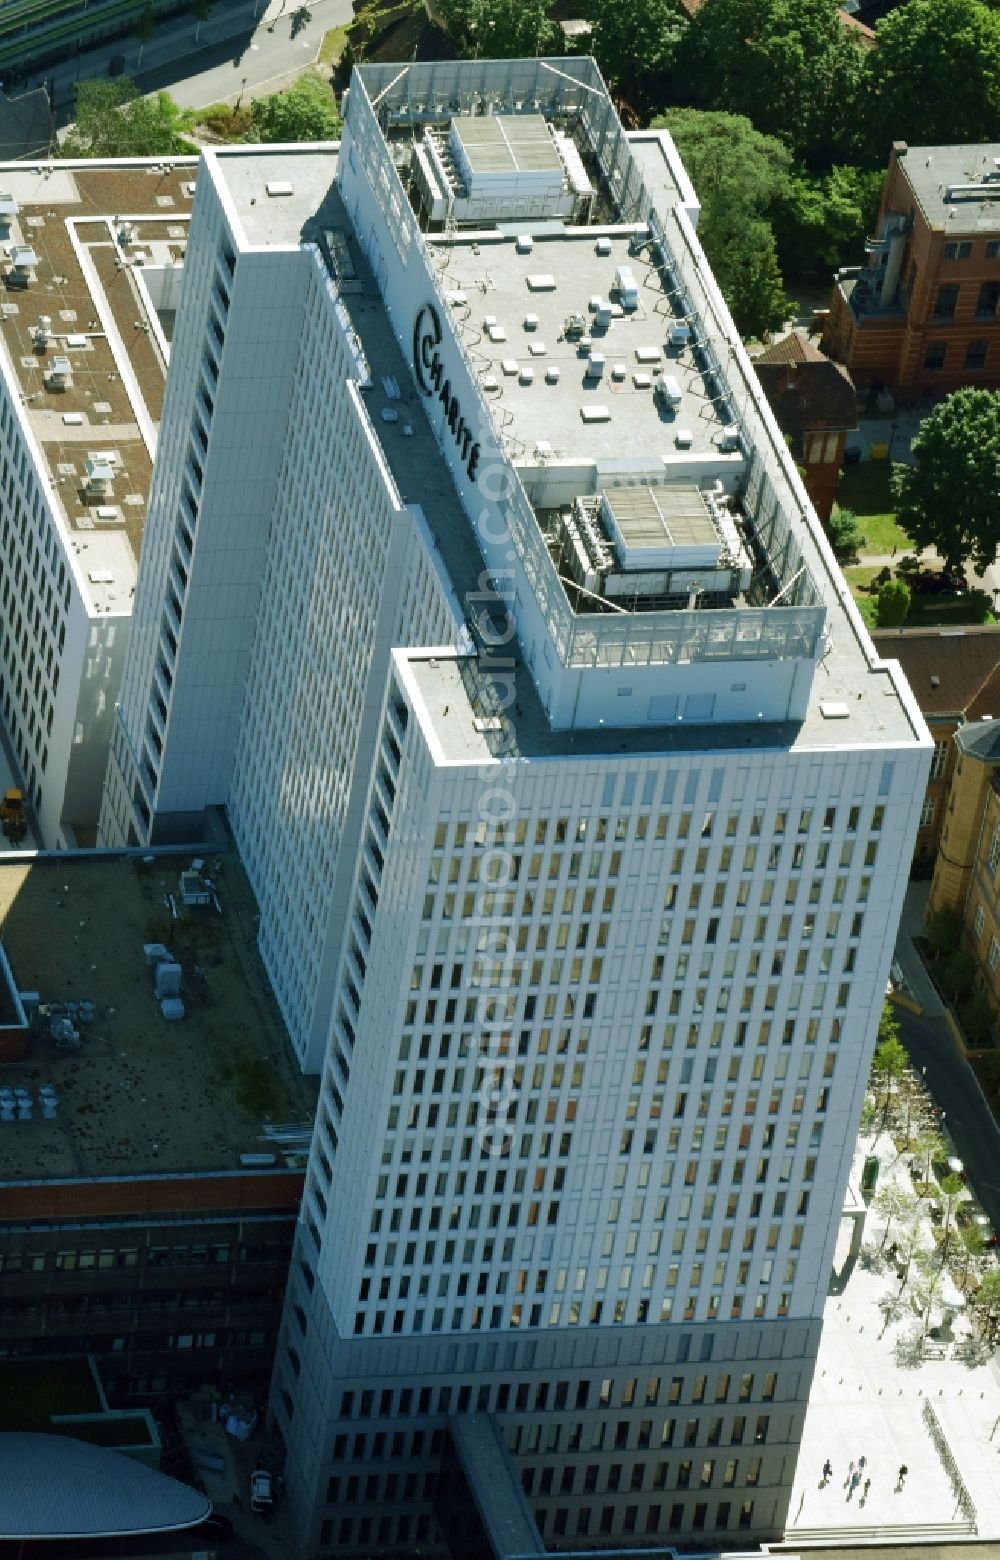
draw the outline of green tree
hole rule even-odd
[[[677,146],[700,201],[699,236],[716,278],[741,333],[758,337],[781,326],[791,308],[785,294],[768,214],[788,188],[792,157],[775,138],[758,133],[747,118],[722,112],[675,109],[653,119],[651,127],[668,129]]]
[[[899,1039],[898,1032],[882,1038],[877,1046],[871,1063],[871,1077],[876,1096],[881,1097],[882,1119],[883,1130],[888,1120],[894,1088],[905,1075],[909,1065],[909,1056],[905,1047]]]
[[[918,1271],[918,1279],[913,1291],[913,1300],[922,1321],[921,1339],[925,1338],[930,1327],[933,1308],[945,1278],[945,1270],[943,1262],[937,1252],[918,1251],[913,1254]]]
[[[903,1294],[910,1276],[911,1267],[915,1258],[922,1249],[924,1238],[923,1224],[919,1217],[914,1217],[899,1225],[896,1241],[896,1260],[899,1265],[900,1281],[899,1293]]]
[[[949,567],[960,571],[969,559],[981,573],[993,563],[1000,548],[1000,392],[977,388],[963,388],[946,397],[924,421],[912,443],[913,465],[894,465],[892,477],[899,524],[920,548],[935,546]]]
[[[855,262],[866,235],[874,230],[884,176],[881,170],[867,170],[847,165],[838,165],[822,176],[799,172],[791,179],[788,191],[773,219],[781,264],[786,272],[795,276],[826,275],[841,265]]]
[[[890,1326],[904,1318],[908,1308],[900,1290],[892,1290],[882,1294],[877,1303],[877,1307],[883,1318],[883,1327],[877,1338],[882,1339]]]
[[[120,77],[114,80],[94,79],[76,83],[75,121],[60,147],[60,155],[69,158],[107,158],[161,155],[190,149],[178,131],[180,109],[165,91],[143,98],[131,79]]]
[[[961,916],[953,907],[946,905],[940,907],[928,915],[924,927],[924,936],[935,958],[947,957],[958,947],[961,940],[963,925]]]
[[[831,0],[703,0],[678,51],[673,82],[695,107],[718,107],[748,117],[759,131],[781,138],[794,153],[816,167],[828,167],[838,147],[846,149],[853,138],[863,62],[860,47],[846,31]]]
[[[918,1194],[922,1197],[926,1195],[926,1189],[931,1186],[932,1167],[934,1163],[946,1160],[949,1151],[948,1146],[940,1133],[934,1127],[927,1127],[922,1130],[913,1144],[913,1160],[916,1171],[920,1179],[918,1185]]]
[[[288,91],[255,100],[250,109],[251,130],[249,138],[265,143],[291,143],[337,139],[341,130],[341,121],[329,86],[314,76],[304,75]]]
[[[965,1184],[961,1175],[950,1172],[940,1182],[940,1193],[944,1216],[942,1231],[942,1252],[946,1253],[950,1245],[953,1232],[955,1215],[960,1203],[965,1199]]]
[[[142,55],[145,45],[152,36],[155,30],[156,20],[154,8],[151,0],[147,0],[147,3],[136,21],[135,32],[139,42],[139,51],[137,64],[141,64]]]
[[[883,163],[892,140],[904,139],[921,146],[995,141],[1000,123],[1000,10],[978,0],[911,0],[889,12],[877,28],[878,46],[869,53],[866,63],[873,161]]]
[[[588,45],[610,85],[636,109],[648,112],[654,103],[663,102],[666,76],[686,27],[686,22],[675,0],[591,0],[585,11],[593,29]]]
[[[894,1224],[904,1224],[910,1221],[916,1216],[918,1205],[916,1197],[896,1182],[890,1181],[877,1192],[872,1203],[873,1210],[881,1217],[885,1218],[886,1223],[881,1242],[877,1249],[880,1253],[885,1249]]]
[[[960,1229],[961,1250],[960,1254],[961,1272],[959,1282],[963,1292],[967,1291],[970,1279],[977,1263],[987,1251],[987,1245],[983,1231],[978,1224],[972,1223]]]
[[[911,601],[910,588],[903,579],[890,579],[880,586],[876,600],[876,623],[879,628],[899,626],[905,622],[908,615]]]
[[[852,510],[835,506],[826,527],[833,551],[838,559],[854,558],[865,540],[857,515]]]
[[[557,51],[559,32],[549,13],[549,0],[437,0],[437,9],[446,26],[453,44],[461,57],[517,58],[549,54]]]
[[[968,1303],[979,1323],[986,1337],[992,1342],[996,1337],[1000,1320],[1000,1269],[994,1268],[985,1273],[976,1289],[969,1294]]]

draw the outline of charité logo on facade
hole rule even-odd
[[[466,423],[457,398],[452,392],[450,380],[445,375],[444,366],[438,349],[442,339],[442,328],[439,315],[433,304],[425,303],[418,311],[414,322],[413,345],[413,362],[416,379],[421,390],[427,397],[436,396],[444,407],[446,423],[454,438],[470,480],[475,480],[480,456],[480,445],[475,439],[473,429]]]

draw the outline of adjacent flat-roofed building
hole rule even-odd
[[[0,168],[0,239],[5,245],[0,310],[0,478],[4,499],[0,530],[0,715],[41,843],[48,848],[93,842],[96,834],[110,735],[129,630],[169,347],[170,322],[179,296],[195,162],[61,163]]]
[[[628,1543],[633,1535],[699,1535],[719,1545],[782,1533],[854,1139],[931,748],[925,726],[898,668],[877,659],[695,236],[697,201],[669,135],[624,133],[593,62],[571,58],[359,68],[351,81],[341,147],[208,151],[201,165],[102,827],[107,839],[162,840],[224,802],[261,909],[260,948],[303,1066],[319,1072],[319,1102],[271,1400],[300,1554],[435,1546],[434,1493],[450,1416],[495,1415],[547,1544]]]
[[[859,389],[887,387],[905,398],[943,393],[967,384],[997,386],[1000,376],[1000,141],[978,145],[909,147],[904,141],[893,145],[875,236],[866,242],[867,262],[838,273],[823,339],[824,349],[848,368]]]
[[[195,1390],[202,1382],[261,1391],[269,1379],[316,1091],[300,1074],[261,975],[253,945],[254,903],[234,852],[215,852],[195,870],[189,857],[87,859],[78,857],[0,865],[0,1347],[7,1356],[34,1359],[91,1354],[116,1405]]]

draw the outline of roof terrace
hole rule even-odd
[[[0,1181],[240,1170],[242,1155],[273,1154],[277,1168],[285,1164],[279,1143],[266,1137],[264,1123],[312,1122],[316,1089],[296,1069],[254,946],[257,907],[234,851],[207,859],[190,877],[191,857],[78,858],[0,864],[0,938],[18,992],[24,994],[29,1030],[2,1032],[7,1058],[0,1066]],[[184,1017],[165,1017],[156,992],[157,972],[143,948],[163,944],[180,970],[159,978],[165,989],[178,985]]]
[[[192,158],[169,163],[9,165],[0,172],[0,316],[4,367],[20,395],[35,440],[51,477],[53,496],[77,557],[81,581],[96,611],[127,616],[134,590],[167,366],[169,322],[179,291],[195,175]]]

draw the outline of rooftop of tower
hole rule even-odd
[[[234,851],[205,857],[200,870],[184,883],[191,856],[62,858],[0,863],[0,1182],[241,1171],[241,1156],[272,1156],[277,1170],[287,1163],[281,1144],[266,1137],[264,1122],[311,1123],[316,1089],[297,1070],[254,946],[256,905]],[[181,1018],[165,1018],[155,988],[154,944],[162,944],[180,967]],[[185,894],[205,902],[184,904]],[[21,1116],[25,1098],[31,1119]]]
[[[905,681],[879,664],[696,240],[697,198],[669,136],[654,131],[625,136],[592,60],[573,59],[357,67],[346,102],[344,144],[306,149],[230,148],[205,154],[242,247],[314,245],[357,353],[359,385],[400,501],[419,508],[471,624],[483,565],[472,504],[461,490],[471,425],[518,477],[507,506],[508,532],[561,667],[614,678],[617,671],[716,663],[722,690],[711,728],[722,743],[816,741],[821,745],[927,740]],[[811,692],[787,724],[763,690],[772,670],[803,664]],[[629,716],[621,699],[606,726],[646,727],[653,715]],[[680,699],[671,746],[694,740]],[[633,751],[650,739],[646,729],[621,732]],[[374,206],[388,225],[375,239]],[[602,731],[574,739],[602,745]]]
[[[178,292],[194,186],[195,160],[7,165],[0,172],[0,329],[3,369],[16,388],[68,536],[67,551],[75,553],[81,588],[97,612],[127,616],[131,609],[164,388],[176,288]]]

